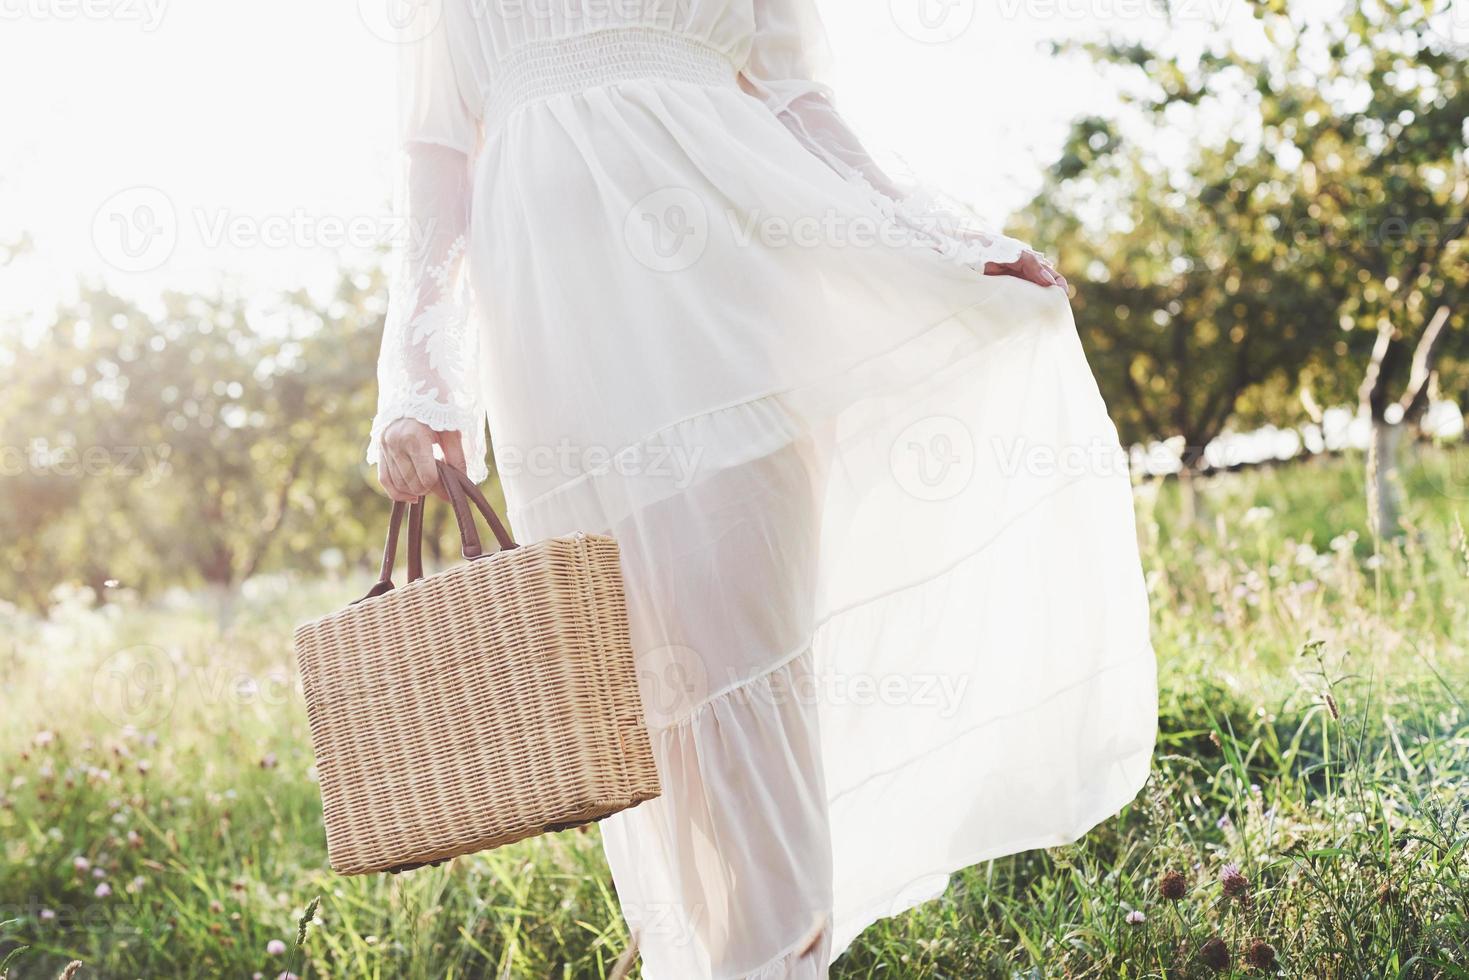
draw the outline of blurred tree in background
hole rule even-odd
[[[1204,447],[1230,424],[1288,424],[1319,416],[1319,406],[1359,402],[1375,427],[1368,470],[1377,526],[1391,532],[1395,519],[1394,455],[1399,431],[1421,417],[1436,377],[1452,379],[1442,396],[1463,397],[1466,341],[1464,302],[1469,283],[1464,241],[1469,182],[1464,143],[1469,106],[1463,45],[1456,44],[1447,3],[1350,0],[1336,17],[1288,9],[1284,0],[1251,0],[1249,29],[1217,32],[1203,47],[1171,42],[1157,49],[1132,44],[1092,43],[1076,47],[1116,80],[1124,96],[1118,119],[1080,119],[1032,209],[1036,235],[1056,245],[1071,279],[1087,284],[1076,299],[1077,320],[1126,440],[1182,436],[1184,477],[1202,467]]]
[[[0,527],[9,560],[0,566],[0,594],[41,609],[55,584],[76,580],[103,597],[116,586],[153,590],[172,583],[228,589],[263,568],[319,569],[328,542],[361,561],[381,528],[383,507],[361,462],[365,422],[375,409],[374,368],[381,323],[381,282],[364,275],[344,279],[331,301],[318,309],[304,294],[287,297],[268,314],[254,314],[237,298],[166,297],[158,311],[144,312],[105,292],[85,289],[77,302],[59,310],[51,327],[27,344],[15,339],[0,351],[0,445],[6,449],[0,488]]]

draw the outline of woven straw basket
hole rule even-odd
[[[390,579],[405,505],[394,504],[380,579],[366,597],[340,611],[297,628],[295,638],[321,789],[330,864],[339,873],[397,872],[595,821],[658,795],[659,788],[635,677],[616,541],[606,536],[576,534],[518,548],[470,479],[440,462],[441,483],[448,491],[468,561],[424,578],[421,562],[422,501],[409,506],[409,585],[395,590]],[[468,501],[480,508],[502,546],[499,553],[483,554]]]

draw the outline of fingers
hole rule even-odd
[[[432,492],[439,482],[433,454],[434,432],[425,424],[409,419],[400,419],[387,428],[383,434],[382,459],[387,476],[384,485],[396,499],[411,501]]]
[[[399,419],[386,429],[382,437],[378,479],[391,499],[407,502],[432,494],[447,501],[448,495],[440,480],[434,450],[436,444],[441,448],[445,462],[462,472],[467,472],[467,463],[464,451],[462,434],[456,431],[438,432],[421,422],[411,419]]]
[[[392,500],[410,503],[416,501],[417,497],[408,491],[398,472],[393,455],[384,448],[380,455],[380,460],[378,465],[379,475],[379,482]]]
[[[439,483],[436,462],[431,448],[426,451],[416,448],[399,459],[400,471],[407,489],[417,496],[426,496],[430,494],[443,495],[437,493]]]
[[[1038,260],[1043,268],[1052,278],[1054,284],[1059,286],[1064,289],[1068,287],[1069,285],[1065,277],[1047,260],[1038,256]]]
[[[1015,277],[1043,287],[1053,285],[1052,280],[1039,265],[1027,254],[1020,259],[1010,263],[988,263],[985,269],[986,275]]]
[[[1054,286],[1066,288],[1069,284],[1053,267],[1034,252],[1025,252],[1019,259],[1010,263],[987,263],[984,274],[1016,277],[1043,287]]]
[[[442,451],[446,463],[461,472],[467,472],[467,465],[462,443],[462,434],[457,431],[437,433],[438,443]],[[447,499],[446,489],[441,486],[435,491],[442,499]]]
[[[1037,254],[1032,252],[1027,252],[1022,257],[1020,261],[1024,277],[1029,281],[1042,286],[1060,286],[1060,278],[1046,261]]]

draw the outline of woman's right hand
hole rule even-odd
[[[439,432],[414,419],[403,418],[392,423],[383,431],[378,476],[380,483],[391,499],[411,503],[430,493],[446,501],[448,496],[440,484],[433,447],[440,447],[445,461],[462,472],[466,470],[461,434],[455,431]]]

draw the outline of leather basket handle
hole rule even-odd
[[[486,557],[470,506],[470,502],[482,513],[502,551],[518,547],[485,496],[466,474],[443,461],[435,459],[441,484],[445,490],[456,518],[461,540],[461,553],[468,561]],[[393,501],[378,580],[358,602],[384,594],[394,588],[392,580],[404,512],[408,513],[408,579],[410,583],[423,577],[422,554],[422,533],[425,498],[421,497],[412,503]]]
[[[460,530],[463,557],[473,560],[484,556],[479,534],[468,505],[471,501],[483,516],[491,529],[501,550],[513,550],[517,545],[480,489],[465,473],[441,460],[436,460],[440,481],[448,496]]]

